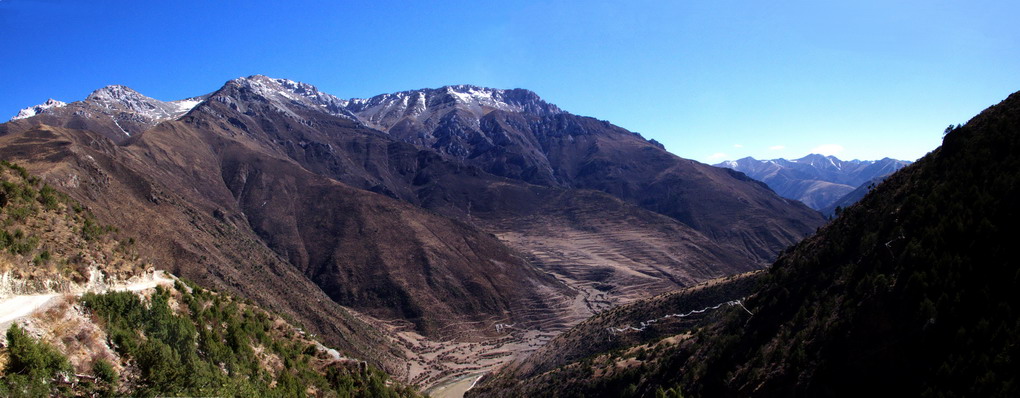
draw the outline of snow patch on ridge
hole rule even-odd
[[[44,112],[49,109],[62,107],[67,105],[67,103],[50,98],[42,104],[41,104],[26,108],[20,110],[18,114],[9,120],[16,120],[28,118]]]
[[[192,98],[188,99],[181,100],[169,102],[176,107],[176,112],[180,115],[186,114],[188,112],[204,100],[200,98]]]
[[[487,88],[468,85],[455,85],[432,89],[421,89],[380,95],[365,99],[357,98],[346,101],[346,108],[368,125],[385,130],[405,119],[410,119],[423,124],[434,124],[449,111],[454,108],[471,114],[477,119],[494,110],[542,115],[563,113],[559,108],[544,101],[532,92],[520,89],[507,90]]]
[[[319,91],[316,87],[309,84],[286,79],[271,78],[263,75],[255,75],[240,78],[227,82],[229,86],[249,92],[263,98],[277,110],[290,117],[301,120],[303,118],[294,111],[298,109],[305,108],[356,121],[356,117],[345,109],[347,102],[329,94]],[[238,104],[230,94],[219,91],[212,99],[218,102]]]

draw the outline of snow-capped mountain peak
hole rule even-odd
[[[222,89],[213,95],[211,99],[219,102],[244,106],[244,104],[237,104],[237,100],[246,101],[250,100],[269,103],[279,111],[296,118],[300,118],[294,111],[294,106],[325,112],[332,115],[353,120],[357,120],[345,107],[348,102],[318,90],[315,86],[309,84],[287,79],[272,78],[264,75],[253,75],[232,80]]]
[[[117,115],[124,113],[130,114],[135,119],[147,119],[148,124],[154,125],[161,121],[175,119],[185,114],[202,101],[205,97],[195,97],[176,101],[164,102],[144,95],[126,86],[120,85],[110,85],[94,91],[86,98],[84,102],[103,109],[106,114]]]
[[[86,101],[95,101],[108,102],[112,101],[127,102],[132,102],[143,101],[151,99],[126,86],[120,85],[110,85],[93,91],[86,99]]]
[[[148,97],[126,86],[120,85],[110,85],[94,91],[83,100],[70,103],[66,103],[52,99],[43,104],[21,110],[12,120],[30,118],[41,114],[56,117],[46,123],[61,123],[74,128],[86,128],[98,131],[116,141],[140,133],[164,121],[176,119],[187,113],[208,96],[202,96],[167,102]]]
[[[789,160],[785,159],[757,160],[749,157],[733,161],[724,161],[715,166],[730,168],[744,173],[750,177],[765,183],[782,196],[802,201],[815,209],[822,209],[862,184],[895,171],[911,163],[888,158],[880,160],[851,160],[845,161],[830,155],[810,154],[801,158]]]
[[[545,116],[564,112],[557,107],[544,101],[530,90],[518,89],[505,90],[466,85],[452,85],[433,89],[420,89],[380,95],[366,99],[358,98],[349,100],[346,107],[365,123],[385,130],[404,119],[411,119],[419,123],[426,123],[435,116],[442,115],[454,109],[472,114],[477,119],[494,110],[535,114]]]
[[[59,101],[52,98],[41,104],[19,110],[19,113],[10,120],[15,120],[29,118],[45,111],[49,109],[62,107],[67,105],[65,102]]]

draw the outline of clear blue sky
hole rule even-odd
[[[751,155],[758,158],[798,157],[817,149],[846,159],[892,157],[913,160],[938,146],[945,125],[962,122],[1020,88],[1020,5],[1015,1],[677,1],[350,1],[112,1],[0,0],[0,118],[7,119],[20,109],[53,98],[69,102],[82,99],[93,90],[109,84],[123,84],[163,101],[210,93],[229,79],[254,74],[301,80],[342,98],[364,97],[386,92],[463,83],[502,88],[526,87],[568,111],[607,120],[661,142],[678,155],[709,163]]]

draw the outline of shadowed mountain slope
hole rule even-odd
[[[361,120],[408,142],[432,149],[492,174],[544,186],[602,191],[648,210],[675,218],[720,244],[730,246],[754,262],[769,262],[776,253],[822,224],[822,217],[801,204],[780,198],[768,189],[740,175],[677,157],[667,152],[658,144],[607,122],[565,113],[527,90],[500,90],[470,86],[449,86],[444,88],[409,91],[350,101],[346,107]]]
[[[371,366],[326,347],[297,324],[236,297],[208,290],[162,271],[163,264],[137,254],[145,245],[113,227],[100,224],[85,207],[19,166],[5,161],[0,162],[0,362],[0,396],[154,396],[207,395],[230,396],[419,396],[415,391],[395,382]]]
[[[378,331],[355,318],[344,308],[336,304],[289,263],[260,242],[246,221],[235,212],[225,213],[221,205],[205,200],[196,200],[195,188],[183,189],[172,180],[160,178],[172,174],[170,170],[163,174],[151,171],[137,155],[91,132],[44,126],[21,133],[0,137],[0,157],[18,162],[51,184],[85,204],[98,218],[137,238],[139,242],[137,249],[142,256],[156,260],[169,271],[206,285],[237,292],[267,308],[291,315],[315,333],[339,348],[383,365],[397,364],[397,352]]]
[[[306,169],[357,187],[407,201],[451,218],[474,222],[495,232],[532,233],[505,227],[528,228],[520,223],[500,223],[519,214],[513,209],[525,207],[531,216],[555,219],[554,213],[568,208],[535,205],[555,202],[565,206],[585,206],[587,210],[573,212],[575,218],[587,218],[586,225],[598,225],[602,210],[578,198],[600,196],[595,193],[557,185],[535,185],[526,181],[491,174],[486,168],[460,158],[448,150],[417,147],[365,126],[392,123],[394,111],[367,104],[386,101],[374,99],[357,106],[357,99],[340,108],[344,101],[322,93],[311,86],[282,79],[254,76],[229,82],[181,120],[203,130],[214,131],[267,153],[292,159]],[[697,242],[680,251],[668,249],[654,255],[669,274],[688,274],[692,264],[711,269],[697,272],[697,279],[682,278],[666,282],[672,288],[729,272],[752,270],[816,224],[818,216],[802,206],[789,204],[758,184],[736,178],[729,172],[705,166],[708,177],[700,174],[686,185],[700,194],[712,195],[713,200],[692,200],[691,206],[706,209],[695,211],[702,218],[726,218],[733,222],[719,237],[664,218],[638,214],[649,211],[608,198],[595,201],[611,206],[604,211],[630,213],[645,222],[627,225],[634,237],[653,233],[670,228]],[[451,112],[477,116],[486,112],[530,112],[553,116],[565,114],[525,90],[505,91],[456,86],[475,93],[472,98],[448,89],[445,97],[420,96],[428,106],[418,107],[413,100],[411,108],[422,110],[418,116],[430,114],[443,118]],[[660,150],[631,133],[620,130],[619,136],[629,142]],[[374,115],[367,120],[347,111],[351,108]],[[718,198],[726,188],[738,192],[737,197]],[[712,186],[716,193],[703,193],[697,186]],[[649,258],[628,258],[624,260],[634,265]],[[707,208],[733,201],[726,210]],[[741,220],[732,220],[732,213],[744,214]],[[678,158],[661,151],[666,161]],[[512,113],[512,117],[531,117],[524,113]],[[749,204],[769,205],[767,211]],[[514,245],[529,252],[533,247]],[[628,160],[637,167],[641,160]],[[487,90],[488,97],[476,93]],[[577,118],[587,123],[595,119]],[[601,121],[597,126],[612,126]]]
[[[626,396],[625,388],[602,389],[600,378],[626,371],[644,359],[649,351],[662,350],[690,336],[690,332],[720,319],[728,307],[740,305],[736,301],[750,294],[760,282],[762,270],[719,279],[623,305],[595,315],[561,334],[535,352],[486,377],[485,382],[470,392],[475,396],[512,396],[577,395]],[[564,391],[559,394],[548,394],[549,391]]]
[[[1014,205],[1020,197],[1020,160],[1013,155],[1020,150],[1020,93],[1016,93],[949,133],[938,150],[896,173],[814,235],[784,253],[764,276],[762,285],[745,301],[747,310],[731,308],[723,319],[698,330],[692,337],[662,346],[623,370],[612,371],[568,390],[561,384],[549,387],[564,396],[593,395],[654,396],[658,391],[673,393],[681,389],[688,396],[1016,396],[1018,392],[1016,356],[1020,354],[1020,316],[1016,309],[1020,272],[1010,250],[1020,217]]]
[[[1016,395],[1016,364],[1008,358],[1017,356],[1020,321],[1012,304],[1019,302],[1017,263],[1006,253],[1020,217],[1014,206],[1020,194],[1020,162],[1013,154],[1020,149],[1020,94],[1014,94],[945,137],[943,146],[912,166],[892,176],[827,227],[783,256],[769,273],[770,277],[748,306],[756,315],[744,325],[726,322],[688,364],[705,359],[700,369],[689,373],[691,388],[705,395],[756,393],[760,395],[787,395],[798,392],[813,395],[848,395],[882,386],[884,393],[907,395]],[[719,345],[738,329],[756,331]],[[724,372],[725,364],[749,364]]]
[[[884,181],[889,175],[879,176],[862,184],[853,190],[829,205],[821,209],[820,212],[827,217],[833,217],[837,215],[837,208],[841,212],[842,210],[852,205],[864,197],[869,192]]]

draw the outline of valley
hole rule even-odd
[[[372,2],[260,1],[90,2],[0,0],[0,244],[0,397],[533,398],[1020,397],[1020,268],[1011,250],[1020,217],[1020,55],[1017,1],[947,2],[925,7],[899,2]]]
[[[825,224],[824,216],[740,173],[679,158],[654,143],[610,123],[567,113],[529,91],[453,86],[344,101],[308,84],[258,75],[232,80],[214,92],[179,101],[161,102],[119,85],[98,90],[83,101],[35,107],[0,127],[0,157],[25,166],[12,169],[34,184],[55,187],[114,231],[132,236],[133,256],[166,265],[171,273],[237,295],[292,319],[293,326],[333,348],[332,357],[376,365],[398,380],[436,397],[459,397],[464,394],[530,394],[563,378],[577,385],[631,375],[643,366],[648,352],[662,353],[690,344],[702,330],[723,321],[756,317],[754,287],[770,277],[762,271],[793,244]],[[51,296],[17,296],[6,305],[8,322],[51,304]],[[846,163],[864,178],[903,165]],[[592,368],[584,357],[606,362]],[[119,120],[138,121],[127,131]]]
[[[608,123],[569,114],[526,90],[500,90],[468,86],[452,86],[360,100],[343,100],[299,82],[256,75],[230,81],[216,91],[179,101],[161,102],[122,86],[105,87],[79,102],[36,107],[0,127],[0,156],[17,162],[88,206],[101,220],[138,237],[140,254],[167,263],[173,273],[236,293],[291,316],[350,356],[364,358],[411,384],[427,389],[466,381],[469,375],[491,371],[540,347],[559,332],[611,307],[733,273],[762,268],[780,250],[823,222],[817,213],[724,171],[678,158],[641,137]],[[433,139],[412,140],[414,128]],[[403,107],[403,98],[416,98],[413,106]]]
[[[812,236],[784,251],[770,268],[626,304],[601,313],[558,335],[533,355],[510,364],[475,385],[466,396],[511,397],[550,394],[567,397],[600,396],[850,396],[873,395],[920,396],[953,395],[1013,396],[1016,392],[1013,354],[1018,333],[1016,314],[1010,309],[1016,298],[1017,269],[1008,255],[1008,230],[1015,228],[1017,215],[1010,204],[1017,194],[1017,159],[1009,154],[1020,144],[1020,93],[1016,93],[947,133],[940,148],[884,180]]]

